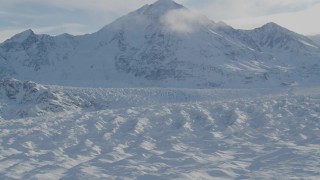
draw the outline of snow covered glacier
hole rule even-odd
[[[217,179],[319,179],[320,173],[320,87],[305,88],[299,87],[291,88],[251,89],[205,89],[117,88],[79,88],[35,85],[38,90],[32,90],[34,95],[27,101],[23,101],[24,95],[30,93],[19,86],[21,90],[15,95],[10,94],[11,99],[2,94],[0,107],[1,113],[6,112],[0,120],[0,179]],[[25,82],[29,86],[35,83]]]
[[[64,34],[59,36],[39,35],[30,30],[20,33],[0,44],[0,179],[270,179],[320,179],[320,172],[320,46],[307,37],[300,35],[271,22],[255,30],[237,30],[221,22],[217,23],[170,0],[160,0],[153,4],[147,5],[118,19],[95,33],[81,36],[75,36]]]

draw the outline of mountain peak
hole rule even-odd
[[[288,34],[289,32],[289,34],[293,33],[293,32],[287,29],[286,28],[279,25],[273,22],[270,22],[260,27],[255,29],[255,30],[260,31],[267,33],[283,33]]]
[[[159,0],[157,1],[152,5],[164,5],[168,6],[169,4],[169,6],[178,4],[172,0]]]
[[[179,4],[174,1],[170,0],[159,0],[154,3],[149,6],[151,6],[156,9],[169,9],[167,10],[178,9],[183,8],[185,7]]]
[[[268,22],[270,23],[267,23],[261,27],[270,28],[275,28],[273,27],[279,28],[283,28],[281,26],[273,22]]]
[[[259,28],[257,29],[261,29],[269,31],[289,31],[289,30],[273,22],[270,22],[266,24]]]
[[[18,35],[23,36],[29,36],[34,34],[34,33],[31,29],[27,29],[29,30],[26,30],[18,34]]]
[[[179,4],[174,1],[170,0],[159,0],[154,3],[150,5],[148,5],[142,8],[143,14],[147,15],[151,15],[153,17],[160,17],[168,12],[168,11],[177,9],[181,9],[185,8],[185,7]]]
[[[26,30],[18,34],[17,34],[10,39],[11,41],[16,42],[22,42],[24,41],[29,37],[33,35],[35,35],[33,31],[31,29],[27,29],[29,30]]]

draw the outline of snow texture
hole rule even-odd
[[[0,179],[215,179],[268,179],[272,178],[281,179],[318,179],[320,175],[320,128],[320,88],[315,87],[310,88],[254,89],[247,90],[231,89],[202,90],[180,89],[101,89],[79,88],[48,87],[48,91],[53,88],[64,94],[72,94],[80,99],[85,99],[96,105],[105,104],[99,101],[108,102],[108,107],[99,107],[95,110],[83,108],[76,111],[61,112],[54,115],[37,114],[37,117],[32,117],[20,119],[0,119]]]

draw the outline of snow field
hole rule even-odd
[[[125,106],[90,112],[82,111],[62,113],[49,117],[43,116],[20,119],[0,120],[0,179],[7,179],[153,179],[211,179],[215,178],[236,179],[268,179],[272,178],[287,179],[318,179],[320,175],[320,96],[316,88],[311,89],[295,89],[290,95],[278,94],[261,97],[226,99],[209,98],[184,102],[171,103],[157,102],[136,106]],[[149,89],[157,94],[160,89]],[[78,88],[79,92],[89,92]],[[126,91],[140,91],[131,89]]]

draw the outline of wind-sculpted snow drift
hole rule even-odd
[[[93,112],[71,112],[33,118],[0,120],[0,179],[7,179],[177,179],[203,179],[222,178],[231,179],[235,178],[244,179],[286,179],[297,178],[316,179],[320,177],[320,99],[319,88],[298,90],[297,88],[291,95],[285,94],[270,95],[266,97],[245,98],[234,100],[217,100],[213,97],[186,103],[155,103],[144,106],[117,108]]]

